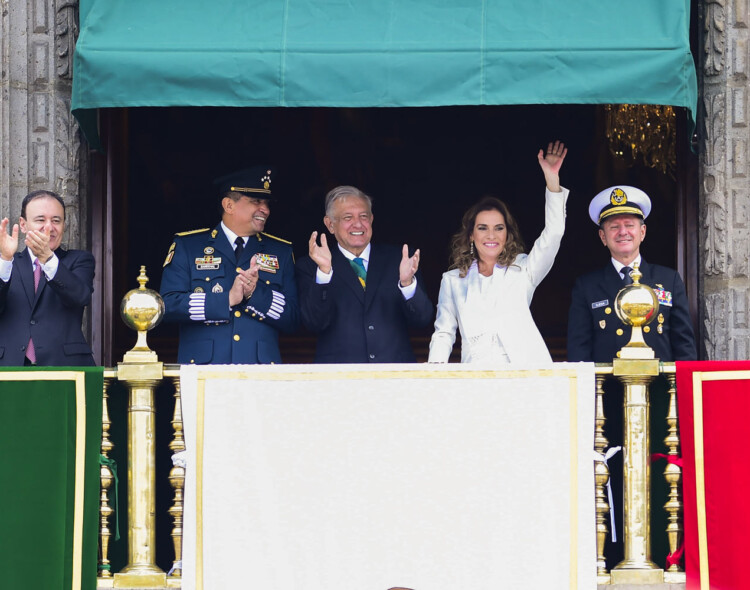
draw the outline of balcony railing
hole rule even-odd
[[[182,539],[184,508],[185,465],[182,459],[185,450],[180,391],[180,366],[163,365],[146,345],[146,332],[155,320],[143,310],[143,319],[130,322],[139,332],[138,342],[117,367],[105,370],[104,378],[101,455],[100,537],[99,588],[181,588]],[[650,520],[651,510],[666,510],[666,529],[655,533],[666,537],[670,557],[677,553],[683,538],[683,507],[681,493],[680,441],[677,408],[675,366],[636,352],[596,366],[594,456],[597,571],[597,580],[600,585],[632,584],[685,583],[685,574],[679,563],[673,562],[665,571],[652,561]],[[108,406],[110,389],[116,381],[124,384],[128,392],[128,498],[127,503],[128,563],[120,572],[112,573],[109,559],[113,510],[112,499],[114,480],[111,457],[114,446],[110,438],[111,422]],[[173,564],[168,574],[156,565],[155,542],[156,495],[155,390],[166,379],[174,385],[175,406],[171,420],[172,432],[169,446],[173,464],[168,478],[173,491],[172,503],[167,512],[172,524]],[[605,436],[605,381],[618,380],[623,386],[624,512],[622,537],[624,557],[611,571],[607,569],[606,540],[610,533],[610,501],[607,487],[610,477],[607,457],[609,442]],[[663,473],[668,489],[668,500],[663,507],[650,505],[651,493],[650,386],[661,375],[668,383],[665,443],[668,461]],[[146,279],[143,269],[140,290],[131,291],[143,296]]]

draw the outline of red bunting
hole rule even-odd
[[[750,489],[750,471],[745,454],[748,420],[750,416],[750,362],[746,361],[716,362],[676,362],[678,407],[683,465],[684,534],[686,590],[750,590],[750,574],[747,567],[747,532],[750,528],[750,512],[747,508],[747,496]]]

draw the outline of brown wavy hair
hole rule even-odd
[[[473,256],[471,250],[471,236],[473,232],[478,214],[484,211],[496,210],[504,216],[507,233],[507,237],[504,249],[498,257],[497,263],[503,266],[511,266],[519,254],[525,252],[525,246],[518,227],[517,223],[504,202],[494,197],[485,197],[467,210],[462,219],[461,228],[453,237],[451,242],[450,269],[459,269],[461,277],[465,277],[473,262],[479,258],[475,247]]]

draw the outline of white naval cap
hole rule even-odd
[[[651,210],[651,201],[646,193],[635,187],[623,185],[616,185],[603,190],[592,199],[589,206],[589,216],[595,224],[600,225],[603,220],[613,215],[622,214],[628,214],[635,215],[644,219],[648,216]]]

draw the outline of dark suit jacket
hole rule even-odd
[[[632,329],[620,322],[614,311],[614,298],[623,285],[619,274],[610,261],[605,267],[578,278],[574,286],[569,314],[567,351],[569,361],[611,362],[621,348],[629,342]],[[651,265],[642,259],[640,270],[643,276],[640,282],[659,290],[657,294],[661,293],[659,311],[655,320],[644,331],[644,340],[655,352],[656,357],[663,361],[695,360],[697,356],[685,288],[680,276],[675,270],[657,265]],[[622,334],[617,334],[618,329],[622,330]]]
[[[84,308],[90,303],[93,286],[95,262],[91,253],[79,250],[66,250],[59,248],[54,252],[59,260],[58,270],[53,280],[48,282],[43,274],[35,294],[32,265],[29,253],[25,250],[15,255],[11,277],[7,283],[0,281],[0,366],[23,366],[29,338],[33,338],[38,366],[90,366],[94,364],[91,347],[84,338],[81,327]]]
[[[233,249],[219,223],[213,230],[206,229],[177,235],[168,255],[163,272],[160,291],[165,303],[165,321],[179,322],[179,339],[178,362],[182,364],[269,364],[282,362],[277,338],[279,331],[292,332],[297,328],[299,319],[292,248],[289,243],[262,232],[249,238],[238,263]],[[259,271],[259,279],[253,296],[229,309],[229,292],[237,274],[236,267],[249,268],[251,259],[256,254],[263,254],[276,268],[268,267]],[[205,293],[205,319],[192,318],[190,296],[195,293]]]
[[[372,244],[366,280],[367,288],[363,289],[350,263],[336,245],[331,244],[333,279],[326,285],[315,284],[317,265],[308,256],[299,261],[297,267],[302,322],[305,327],[318,335],[315,362],[321,363],[416,362],[408,334],[408,327],[424,327],[432,321],[434,307],[427,297],[421,277],[417,276],[417,288],[413,297],[406,301],[398,287],[401,249],[390,246]]]

